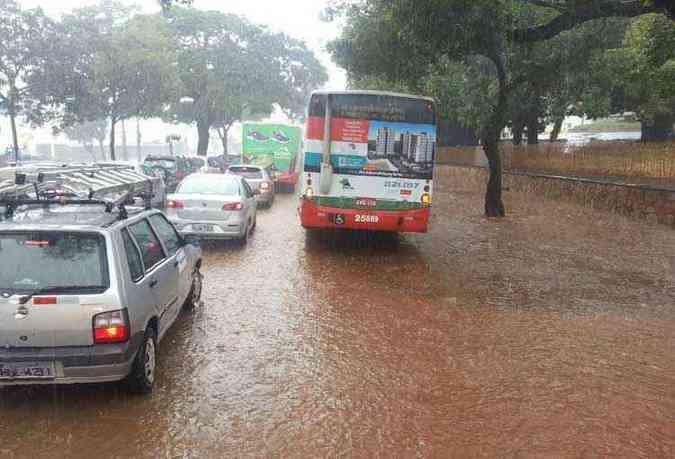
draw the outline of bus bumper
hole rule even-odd
[[[412,210],[388,211],[361,209],[347,209],[319,206],[309,199],[301,198],[299,209],[301,224],[304,228],[325,229],[344,229],[412,233],[427,233],[431,211],[430,207]]]

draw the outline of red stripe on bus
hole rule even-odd
[[[311,140],[324,140],[324,118],[320,117],[308,117],[307,122],[306,139]]]
[[[320,206],[308,199],[301,199],[299,210],[301,223],[304,228],[329,229],[350,229],[379,231],[425,233],[427,232],[431,212],[430,208],[396,211],[381,211],[358,209],[345,209]],[[339,215],[340,222],[336,224],[336,219]],[[372,217],[377,217],[375,222]]]

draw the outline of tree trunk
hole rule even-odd
[[[85,150],[86,151],[91,155],[93,162],[96,162],[97,160],[93,145],[93,144],[84,143],[83,146]]]
[[[523,136],[524,125],[521,123],[514,123],[512,128],[513,138],[512,143],[513,141],[513,145],[517,146],[521,145]]]
[[[115,131],[116,119],[113,117],[111,117],[111,124],[110,137],[109,150],[110,158],[111,162],[116,160],[115,149]]]
[[[105,161],[106,158],[105,153],[104,144],[104,140],[102,139],[98,139],[98,142],[102,160]]]
[[[12,135],[13,149],[16,163],[18,163],[20,159],[17,130],[16,123],[16,116],[13,106],[9,111],[11,130]],[[11,101],[10,104],[14,104]]]
[[[128,152],[127,138],[126,131],[125,119],[121,120],[122,136],[122,145],[123,157],[124,161],[129,161]]]
[[[656,115],[653,121],[649,122],[641,122],[641,142],[654,141],[661,141],[668,140],[673,134],[673,124],[675,120],[675,116],[671,114],[665,115]]]
[[[561,131],[564,119],[564,117],[557,117],[554,121],[554,125],[550,135],[549,141],[552,142],[557,142]]]
[[[499,148],[500,135],[506,124],[506,115],[508,107],[508,95],[509,89],[507,85],[507,78],[501,53],[496,52],[492,55],[488,56],[493,62],[496,68],[499,81],[497,103],[489,120],[489,124],[484,131],[483,140],[483,149],[488,161],[489,169],[489,178],[485,198],[485,213],[487,217],[504,217],[506,214],[502,198],[502,163]]]
[[[9,85],[8,97],[6,99],[8,112],[10,119],[10,123],[12,138],[12,143],[15,160],[18,164],[20,157],[17,129],[16,124],[16,102],[18,99],[18,91],[15,85],[15,80],[11,79],[8,81]]]
[[[539,122],[537,117],[533,117],[528,120],[527,125],[527,140],[528,145],[534,145],[538,144]]]
[[[502,167],[501,156],[499,150],[498,139],[493,138],[484,140],[483,149],[488,160],[489,170],[489,177],[485,199],[485,214],[489,217],[505,217],[505,209],[502,198]]]
[[[136,118],[136,146],[137,160],[140,164],[142,161],[142,155],[141,148],[142,138],[140,126],[140,118]]]
[[[228,151],[228,137],[230,125],[222,125],[224,126],[218,128],[217,131],[219,137],[221,141],[223,148],[223,154],[226,159],[227,159]]]
[[[197,122],[198,136],[198,148],[197,152],[198,156],[207,156],[208,152],[209,143],[210,137],[210,124],[207,122],[201,120]]]

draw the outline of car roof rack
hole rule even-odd
[[[81,205],[103,205],[106,212],[111,213],[116,207],[119,211],[119,219],[125,219],[129,215],[124,207],[137,197],[143,198],[146,209],[150,208],[153,195],[153,182],[159,178],[147,176],[134,170],[130,165],[78,165],[74,166],[62,165],[36,165],[0,170],[0,206],[5,208],[4,216],[9,219],[19,206]]]

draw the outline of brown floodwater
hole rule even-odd
[[[436,196],[434,224],[431,234],[403,236],[309,236],[298,226],[294,196],[280,196],[272,209],[260,212],[258,227],[247,248],[223,244],[205,246],[205,287],[203,307],[183,316],[161,344],[157,387],[150,397],[130,397],[114,385],[0,389],[0,457],[612,457],[675,457],[675,232],[520,195],[506,196],[512,215],[502,222],[486,222],[480,215],[480,189],[457,176],[445,174]]]

